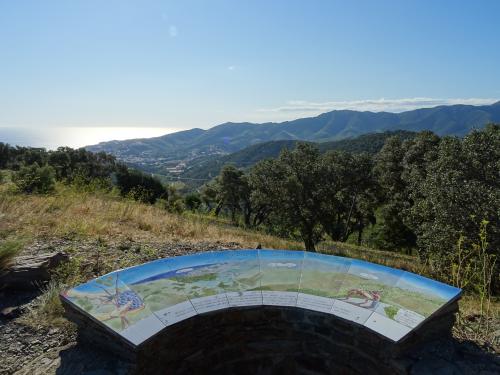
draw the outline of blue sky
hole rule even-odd
[[[460,289],[419,275],[408,272],[404,272],[402,276],[399,280],[397,286],[404,289],[415,290],[421,292],[425,292],[429,294],[437,295],[447,301],[452,299],[456,297],[461,291]]]
[[[500,1],[332,1],[257,0],[253,1],[104,1],[100,0],[64,1],[20,1],[0,2],[0,127],[52,127],[56,126],[89,127],[159,127],[173,129],[198,127],[207,128],[226,121],[278,121],[313,115],[332,109],[343,108],[398,111],[423,106],[461,102],[475,104],[489,103],[500,97],[500,29],[498,25]]]
[[[404,271],[397,269],[356,259],[351,259],[350,266],[347,272],[350,274],[356,275],[362,278],[369,280],[374,280],[377,282],[382,283],[388,286],[395,286],[399,278],[403,275]]]
[[[347,272],[349,268],[351,263],[351,259],[337,256],[318,253],[308,252],[304,252],[303,268],[310,267],[318,269],[323,266],[322,270],[329,269],[333,272]]]
[[[143,280],[153,276],[176,270],[210,264],[230,262],[247,262],[258,261],[258,250],[234,250],[221,252],[217,251],[200,253],[187,256],[175,257],[167,258],[128,268],[120,271],[120,279],[128,284],[132,284],[140,280]]]

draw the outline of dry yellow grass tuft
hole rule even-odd
[[[136,241],[207,241],[238,242],[244,247],[254,247],[258,243],[270,248],[289,248],[298,249],[302,248],[300,243],[281,239],[254,231],[250,231],[210,222],[201,217],[172,214],[160,208],[125,199],[111,193],[82,193],[63,185],[58,185],[56,194],[48,196],[12,194],[8,192],[6,186],[0,187],[0,236],[5,237],[10,236],[34,238],[47,237],[78,236],[85,238],[99,237],[112,240],[129,239]]]

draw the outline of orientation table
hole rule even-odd
[[[304,309],[329,314],[364,327],[394,342],[398,342],[433,316],[460,297],[462,290],[406,271],[354,259],[301,251],[273,250],[232,250],[207,252],[190,255],[162,259],[110,273],[61,293],[62,301],[135,347],[140,345],[167,327],[198,315],[220,310],[264,306],[279,306]]]

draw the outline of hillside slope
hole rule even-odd
[[[399,113],[377,112],[363,112],[347,110],[337,110],[325,113],[318,116],[279,123],[225,123],[206,130],[198,129],[187,130],[153,138],[105,142],[86,147],[90,151],[103,151],[113,154],[122,160],[146,170],[158,173],[166,173],[165,165],[176,166],[179,162],[188,163],[212,155],[231,153],[257,143],[281,140],[299,140],[319,142],[343,139],[369,133],[400,129],[410,131],[430,130],[439,135],[452,135],[463,136],[473,128],[481,127],[490,122],[500,122],[500,102],[490,105],[479,106],[465,105],[441,106],[430,108],[425,108]]]
[[[194,180],[186,182],[191,186],[197,186],[203,183],[202,179],[209,179],[217,176],[224,165],[228,164],[232,164],[239,168],[249,168],[258,162],[265,159],[278,157],[280,153],[283,149],[293,149],[299,141],[295,140],[282,140],[261,143],[247,147],[237,152],[221,156],[215,156],[197,161],[190,165],[180,176],[182,178],[189,178]],[[334,141],[317,143],[313,143],[323,152],[333,150],[357,153],[365,152],[371,154],[377,153],[383,146],[386,139],[393,136],[398,136],[401,140],[412,139],[418,133],[407,131],[385,131],[387,132],[366,134],[357,137]]]
[[[439,135],[454,135],[461,136],[467,134],[473,127],[481,127],[487,123],[500,121],[500,102],[490,105],[481,106],[463,105],[441,106],[430,108],[424,108],[398,113],[343,110],[337,110],[325,113],[315,117],[305,118],[279,123],[266,123],[258,124],[246,122],[242,123],[225,123],[206,130],[194,129],[174,133],[154,138],[104,142],[86,148],[90,150],[97,151],[101,150],[110,152],[127,149],[134,150],[142,150],[147,146],[152,152],[167,151],[166,147],[180,149],[186,146],[202,148],[208,146],[215,146],[228,151],[235,151],[252,144],[275,140],[292,139],[299,140],[322,141],[347,138],[371,132],[400,129],[411,131],[431,130]]]

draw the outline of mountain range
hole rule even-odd
[[[103,142],[96,145],[87,146],[86,149],[94,152],[103,151],[110,153],[130,165],[152,173],[169,176],[186,174],[190,168],[207,160],[240,151],[249,146],[272,141],[298,141],[325,142],[353,138],[364,134],[400,130],[416,132],[429,129],[439,135],[448,135],[463,136],[475,128],[480,128],[490,122],[500,122],[500,101],[490,105],[475,106],[469,105],[456,105],[417,109],[400,113],[336,110],[312,117],[277,123],[225,123],[206,130],[197,128],[169,134],[153,138]],[[270,144],[266,147],[282,148],[278,145]]]

